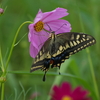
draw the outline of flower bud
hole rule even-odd
[[[0,14],[3,14],[4,13],[4,9],[0,8]]]

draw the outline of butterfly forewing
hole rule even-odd
[[[68,52],[69,50],[71,55],[73,51],[73,53],[75,53],[85,48],[94,44],[95,44],[96,41],[95,40],[92,36],[82,33],[68,32],[67,33],[63,33],[56,35],[55,44],[55,53],[51,55],[53,55],[53,57],[55,57],[60,54],[63,53],[63,52],[68,50]]]

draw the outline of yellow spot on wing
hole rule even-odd
[[[84,34],[83,37],[86,37]]]
[[[81,42],[79,41],[75,41],[79,44]]]
[[[58,49],[57,54],[57,55],[61,53]]]
[[[42,55],[42,51],[40,51],[40,57]]]
[[[74,40],[73,43],[75,47],[77,44]]]
[[[66,49],[70,47],[67,42],[66,45]]]
[[[73,44],[70,40],[70,46],[73,47]]]
[[[80,35],[77,35],[76,39],[78,40],[80,37]]]
[[[83,41],[87,41],[83,38],[82,39]]]
[[[60,45],[59,50],[62,51],[63,49],[62,45],[61,47]]]
[[[78,52],[76,51],[78,50],[74,50],[74,53]]]
[[[72,53],[74,52],[70,52],[70,55],[74,54]]]
[[[72,34],[71,39],[72,40],[74,40],[74,34]]]
[[[91,41],[94,43],[95,41],[96,40]]]

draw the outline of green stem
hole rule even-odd
[[[87,49],[88,57],[89,62],[90,66],[91,73],[93,81],[95,92],[98,99],[99,100],[99,93],[96,80],[94,71],[92,61],[90,55],[89,49]]]
[[[0,59],[2,72],[4,72],[4,67],[2,58],[1,47],[0,48]]]
[[[4,83],[1,83],[1,100],[4,100]]]
[[[5,68],[5,72],[7,70],[10,58],[11,58],[11,56],[14,46],[15,43],[20,30],[24,24],[30,23],[34,23],[30,21],[25,21],[27,22],[23,22],[18,29],[13,40],[10,50],[7,60]]]
[[[96,81],[96,79],[93,67],[92,61],[90,55],[89,49],[85,49],[87,50],[88,58],[89,61],[91,74],[93,81],[95,92],[96,95],[98,99],[99,100],[99,94],[98,87]],[[85,30],[82,22],[82,18],[80,14],[79,7],[77,5],[77,9],[79,13],[79,17],[82,30],[85,32]],[[76,4],[77,4],[77,3],[76,2]]]

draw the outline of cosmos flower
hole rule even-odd
[[[70,32],[71,28],[71,26],[69,22],[65,20],[61,19],[59,18],[61,18],[68,15],[68,13],[66,9],[62,8],[57,8],[54,10],[49,12],[45,12],[43,13],[40,9],[34,20],[34,23],[30,24],[29,27],[29,32],[28,37],[30,44],[30,56],[33,58],[35,58],[38,53],[46,40],[48,39],[50,34],[44,30],[51,31],[51,30],[56,32],[54,33],[57,34],[65,32]]]
[[[60,87],[55,85],[53,88],[53,93],[51,95],[51,100],[91,100],[88,96],[89,92],[87,90],[83,90],[82,87],[76,87],[73,91],[70,84],[66,82],[62,83],[62,85]]]

